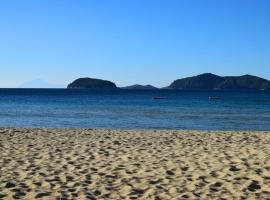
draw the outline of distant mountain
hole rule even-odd
[[[90,78],[79,78],[68,85],[67,87],[71,89],[113,89],[117,88],[115,84],[116,83],[114,83],[110,81],[98,79]]]
[[[65,88],[65,86],[64,85],[60,85],[48,83],[49,82],[39,79],[35,79],[37,80],[32,80],[24,83],[19,86],[19,88]]]
[[[151,85],[142,85],[137,84],[133,85],[124,87],[121,87],[121,89],[136,90],[149,90],[158,89],[158,88]]]
[[[180,79],[174,81],[169,87],[171,89],[192,90],[270,90],[270,81],[267,80],[262,78],[250,75],[236,76],[226,76],[224,77],[216,75],[209,73],[204,73],[206,74],[201,74],[196,76]]]

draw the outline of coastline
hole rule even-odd
[[[96,129],[73,129],[27,128],[0,128],[0,199],[61,199],[120,199],[229,199],[252,198],[263,199],[270,196],[270,131],[214,131],[184,130]]]

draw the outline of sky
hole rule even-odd
[[[26,82],[38,79],[57,85],[65,85],[77,78],[82,77],[100,78],[113,81],[119,86],[125,86],[133,84],[150,84],[161,87],[169,85],[173,80],[206,72],[210,72],[220,75],[234,75],[253,74],[270,80],[270,0],[264,0],[56,0],[0,0],[0,87],[17,87]]]

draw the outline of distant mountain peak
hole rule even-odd
[[[145,85],[135,84],[134,85],[123,87],[121,87],[121,89],[125,89],[140,90],[145,90],[158,89],[158,88],[148,84],[149,85]]]
[[[64,88],[64,86],[63,85],[53,84],[41,79],[37,79],[29,81],[23,83],[18,87],[20,88]]]

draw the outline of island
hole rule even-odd
[[[270,91],[270,81],[259,77],[250,75],[236,76],[223,76],[225,77],[220,76],[210,73],[205,73],[199,75],[176,80],[172,82],[168,88],[169,89],[192,90],[265,90]]]
[[[153,90],[158,89],[158,88],[151,85],[142,85],[137,84],[133,85],[124,87],[121,87],[121,89],[134,90]]]
[[[228,90],[233,91],[231,90],[240,91],[270,91],[270,81],[256,76],[251,75],[233,76],[220,76],[210,73],[198,74],[200,75],[174,80],[168,87],[158,88],[151,85],[145,85],[135,84],[130,86],[122,87],[117,87],[115,83],[111,82],[111,81],[93,78],[81,78],[77,79],[71,83],[66,87],[69,89],[112,89],[135,90],[152,90],[163,89],[186,90]]]
[[[110,81],[106,80],[91,78],[79,78],[74,81],[67,86],[68,89],[115,89],[117,88],[116,84]]]

